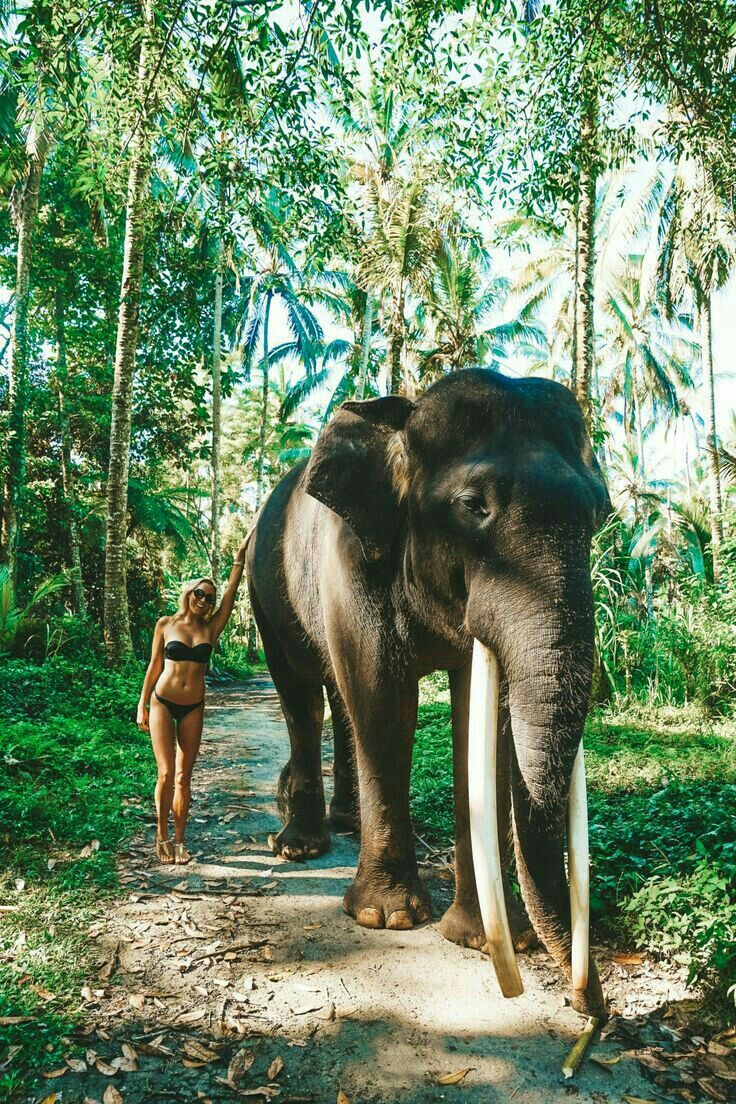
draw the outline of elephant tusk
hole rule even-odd
[[[573,990],[585,990],[588,982],[589,952],[589,848],[587,795],[583,747],[581,742],[573,767],[568,802],[568,864],[572,941],[572,952],[571,961]]]
[[[504,997],[515,997],[524,992],[509,927],[505,901],[498,835],[497,810],[497,773],[496,764],[498,731],[499,665],[494,653],[475,639],[472,662],[469,715],[468,754],[468,788],[471,843],[478,898],[486,937],[499,985]]]

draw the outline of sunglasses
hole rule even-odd
[[[206,592],[200,588],[195,588],[192,592],[197,599],[204,600],[208,604],[214,604],[215,600],[215,595],[209,592]]]

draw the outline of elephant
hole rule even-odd
[[[588,1015],[604,1015],[603,993],[587,941],[587,835],[581,741],[590,698],[594,649],[594,613],[589,561],[591,536],[612,507],[576,398],[564,385],[541,378],[515,378],[479,367],[444,375],[415,400],[396,395],[343,403],[321,432],[308,461],[290,471],[271,492],[256,518],[246,552],[251,603],[290,735],[290,758],[282,778],[286,825],[272,841],[274,853],[299,861],[325,852],[330,842],[321,769],[321,734],[326,690],[335,734],[332,826],[343,831],[359,816],[360,850],[356,876],[344,896],[344,909],[362,926],[407,929],[430,918],[429,901],[418,874],[408,800],[420,677],[438,669],[448,671],[453,735],[456,897],[440,923],[441,933],[458,944],[490,950],[504,994],[521,992],[514,951],[537,934],[570,983],[572,1006]],[[525,911],[514,907],[503,868],[511,834]],[[565,873],[564,848],[568,812],[570,886]]]

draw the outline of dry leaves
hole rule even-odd
[[[176,1022],[178,1024],[185,1024],[197,1022],[203,1019],[206,1014],[206,1009],[202,1008],[181,1014],[177,1017]]]
[[[228,1067],[227,1080],[231,1085],[236,1086],[252,1066],[255,1060],[255,1056],[252,1050],[246,1048],[242,1048],[233,1056]]]
[[[469,1072],[476,1067],[468,1067],[435,1078],[436,1085],[452,1085],[457,1084],[463,1081]]]
[[[271,1063],[268,1069],[267,1076],[269,1081],[275,1080],[283,1070],[285,1064],[283,1058],[278,1055]]]
[[[341,1090],[337,1094],[336,1104],[350,1104],[349,1100],[345,1093]]]
[[[123,1098],[120,1093],[114,1085],[109,1085],[105,1090],[103,1097],[103,1104],[123,1104]]]

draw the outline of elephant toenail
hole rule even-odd
[[[371,907],[366,907],[359,910],[356,916],[356,920],[359,925],[369,928],[377,929],[383,927],[383,918],[381,912],[375,908]]]
[[[405,910],[396,910],[391,913],[386,922],[386,927],[393,930],[406,930],[411,929],[414,925],[411,915]]]
[[[430,919],[430,914],[428,909],[424,906],[419,906],[416,911],[416,919],[418,923],[424,923]]]

